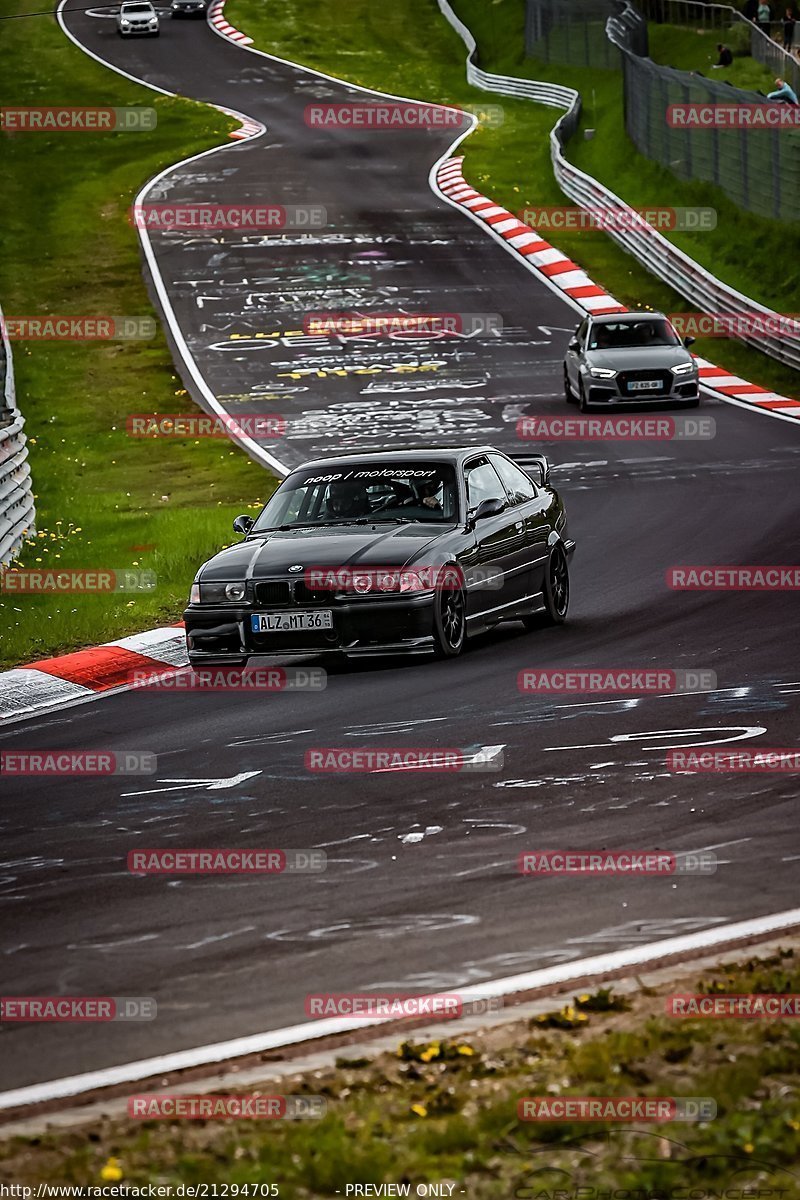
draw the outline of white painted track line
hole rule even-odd
[[[0,1093],[0,1111],[71,1098],[108,1087],[127,1084],[187,1069],[214,1064],[245,1056],[288,1047],[337,1034],[357,1032],[372,1026],[385,1027],[387,1023],[379,1018],[336,1017],[297,1025],[198,1047]],[[463,1000],[524,994],[586,977],[602,977],[629,968],[640,969],[668,958],[680,958],[732,942],[765,937],[800,926],[799,908],[765,916],[711,928],[685,935],[499,979],[456,990]]]

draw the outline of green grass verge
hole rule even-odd
[[[338,9],[334,22],[324,0],[229,0],[225,13],[235,26],[253,37],[258,47],[358,84],[415,98],[475,106],[502,104],[504,120],[499,129],[483,126],[462,144],[467,179],[515,213],[526,207],[563,204],[566,199],[553,178],[548,138],[557,114],[541,105],[496,96],[466,85],[464,44],[442,17],[434,0],[401,0],[387,9],[368,0],[350,0]],[[719,211],[719,228],[712,233],[670,235],[673,241],[732,285],[781,311],[795,311],[800,280],[798,233],[777,222],[762,221],[735,208],[719,190],[707,185],[685,184],[635,152],[622,127],[622,88],[620,72],[542,64],[524,59],[524,0],[454,0],[454,8],[476,36],[483,69],[531,78],[547,79],[579,88],[586,102],[583,125],[597,128],[596,138],[584,142],[579,131],[568,152],[575,163],[609,185],[632,205],[711,206]],[[671,288],[657,280],[602,232],[566,231],[552,236],[555,244],[588,271],[591,277],[627,304],[675,312],[691,311],[692,306]],[[798,373],[730,339],[699,339],[696,352],[767,388],[794,396],[798,387]]]
[[[738,55],[736,44],[732,44],[732,31],[701,29],[648,22],[649,55],[655,62],[681,70],[702,72],[708,78],[747,90],[768,92],[774,90],[774,73],[747,53]],[[719,59],[716,47],[719,42],[729,45],[735,54],[731,67],[714,69],[713,65]],[[734,27],[738,38],[739,25]]]
[[[161,331],[152,340],[119,342],[16,342],[14,348],[18,402],[25,416],[38,514],[38,535],[22,549],[21,567],[147,569],[158,577],[154,592],[89,596],[0,595],[0,666],[29,661],[179,619],[197,565],[231,539],[231,518],[271,491],[275,481],[228,441],[132,440],[124,432],[128,413],[196,411],[178,381]],[[1,135],[3,167],[0,179],[0,297],[7,315],[74,314],[153,315],[142,275],[138,239],[126,213],[141,185],[164,167],[223,141],[236,123],[206,106],[164,97],[124,80],[87,57],[66,39],[50,15],[2,22],[3,66],[0,94],[4,105],[153,106],[159,122],[155,131],[122,133],[38,132]],[[41,11],[40,0],[7,0],[2,12]]]
[[[10,1140],[0,1145],[0,1182],[91,1185],[274,1184],[281,1196],[302,1198],[346,1195],[347,1184],[409,1184],[414,1197],[417,1184],[453,1182],[453,1196],[484,1200],[518,1196],[521,1200],[568,1200],[573,1196],[714,1197],[796,1200],[800,1195],[800,1098],[796,1087],[800,1063],[800,1024],[795,1020],[682,1019],[663,1015],[669,993],[798,993],[800,970],[791,947],[770,956],[727,965],[621,998],[604,989],[528,1021],[517,1020],[474,1035],[432,1042],[410,1040],[373,1059],[342,1053],[335,1066],[242,1092],[308,1094],[325,1096],[328,1110],[323,1119],[303,1121],[134,1121],[111,1117],[72,1130]],[[702,1123],[622,1124],[522,1122],[518,1118],[518,1101],[524,1097],[583,1096],[709,1097],[718,1105],[716,1118]]]

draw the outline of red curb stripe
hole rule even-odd
[[[722,384],[716,385],[715,390],[725,394],[736,395],[764,395],[768,394],[768,389],[747,383],[739,384]]]
[[[542,241],[543,242],[533,243],[520,247],[515,247],[516,251],[522,255],[526,256],[554,248],[549,243]]]
[[[594,284],[588,284],[565,288],[567,294],[576,299],[606,295],[607,293],[601,288]]]
[[[558,261],[538,267],[541,272],[549,277],[556,276],[566,272],[580,269],[577,264],[568,259],[563,261]]]
[[[512,214],[506,211],[504,211],[489,217],[485,218],[486,223],[490,225],[494,225],[507,220],[513,219]]]
[[[780,409],[793,407],[800,409],[800,402],[796,400],[788,398],[774,399],[754,402],[760,407],[770,409]]]
[[[152,671],[162,668],[176,670],[172,665],[118,646],[100,646],[71,654],[27,664],[26,667],[88,688],[94,691],[103,691],[130,682],[134,671],[145,669]]]
[[[530,227],[519,221],[515,227],[503,232],[502,235],[506,240],[508,240],[521,234],[529,232],[534,232]]]

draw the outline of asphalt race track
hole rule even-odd
[[[158,1020],[145,1024],[4,1026],[2,1036],[4,1087],[11,1088],[303,1021],[307,992],[449,989],[796,906],[800,851],[792,775],[673,775],[664,766],[669,746],[741,744],[784,747],[796,744],[799,685],[795,599],[790,592],[679,594],[664,583],[669,566],[690,563],[795,564],[800,541],[800,428],[732,405],[705,403],[699,412],[715,417],[718,436],[708,441],[557,444],[548,447],[578,545],[573,562],[571,619],[565,627],[528,634],[514,624],[478,640],[454,663],[378,663],[330,673],[325,691],[258,695],[125,693],[11,726],[0,733],[1,748],[150,750],[159,757],[155,776],[7,781],[0,819],[4,850],[0,889],[13,928],[4,955],[15,993],[157,997]],[[209,387],[231,411],[285,413],[289,433],[272,451],[287,465],[333,447],[489,441],[519,455],[532,448],[514,437],[521,413],[564,414],[560,360],[575,313],[481,230],[430,192],[426,177],[455,134],[315,134],[303,124],[303,105],[350,90],[227,44],[202,23],[164,21],[160,40],[121,43],[110,22],[67,11],[68,29],[98,56],[161,87],[229,106],[268,125],[265,137],[229,147],[167,177],[169,197],[324,204],[338,240],[316,243],[154,237],[157,260],[185,336]],[[269,344],[269,349],[223,349],[232,335],[295,329],[304,308],[348,308],[366,299],[378,310],[501,313],[503,336],[412,348]],[[716,874],[657,879],[524,879],[515,870],[520,850],[567,847],[713,849],[720,861]],[[124,867],[129,850],[146,846],[323,848],[327,872],[293,877],[135,878]],[[520,695],[516,674],[525,667],[666,667],[717,672],[716,690],[636,699]],[[503,746],[502,769],[470,774],[401,773],[317,777],[304,769],[304,751],[317,746]],[[325,362],[364,363],[442,360],[432,373],[326,374]]]

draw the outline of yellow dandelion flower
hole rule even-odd
[[[424,1104],[418,1103],[411,1106],[411,1111],[415,1114],[421,1117],[427,1117],[427,1108]]]
[[[120,1160],[115,1157],[110,1157],[100,1171],[100,1177],[105,1182],[117,1182],[123,1178],[123,1172]]]

